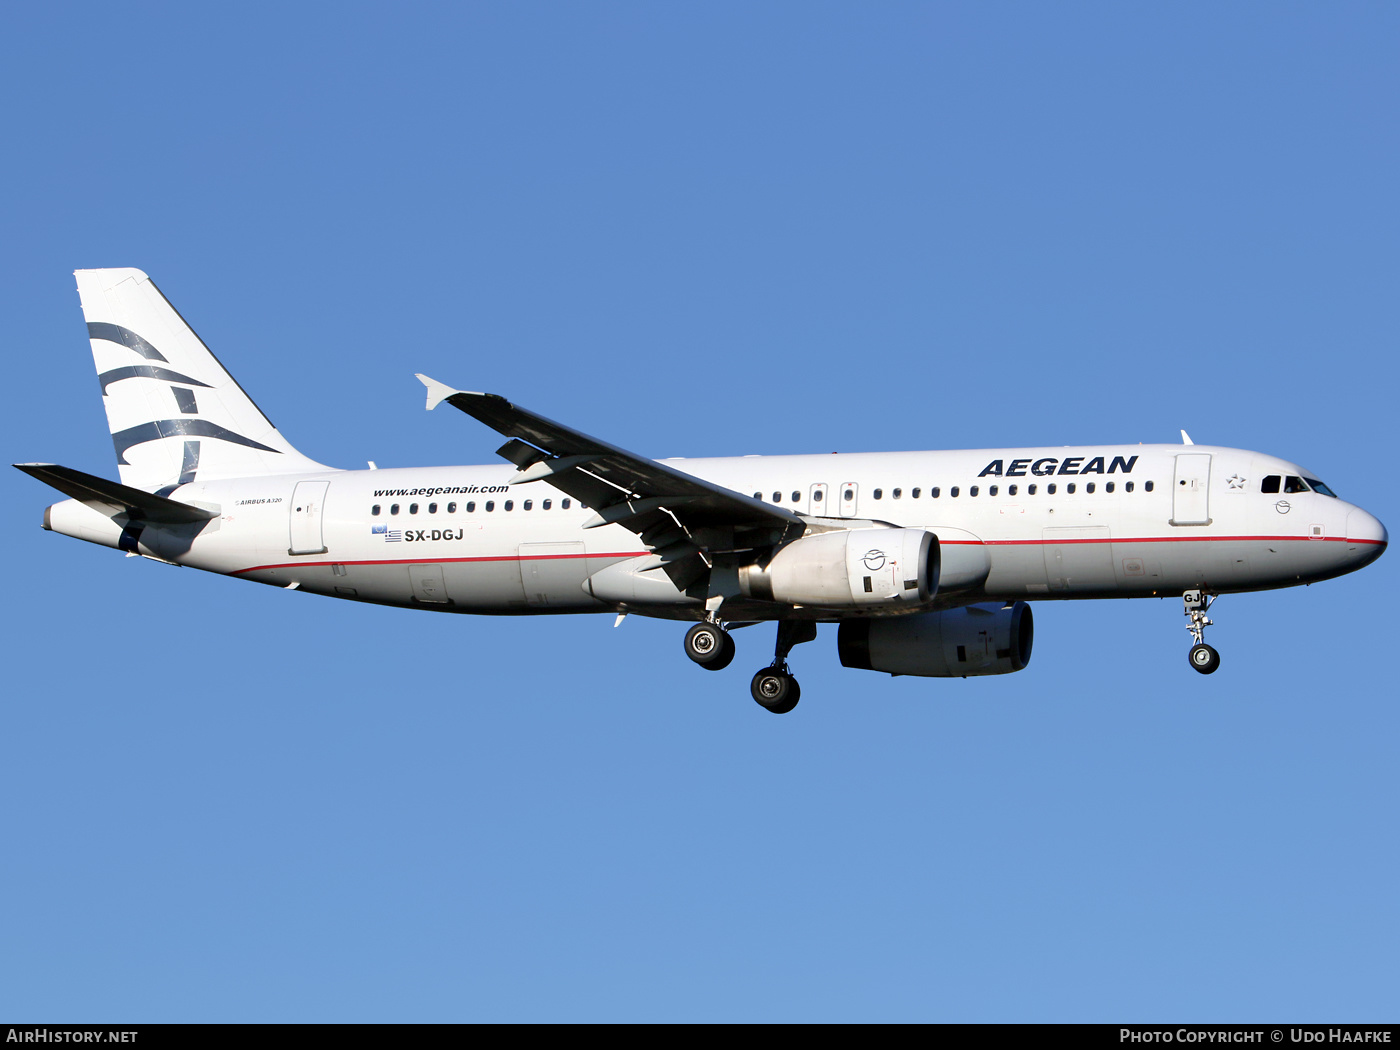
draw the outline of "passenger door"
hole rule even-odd
[[[1175,456],[1175,475],[1173,487],[1173,512],[1170,524],[1174,526],[1192,526],[1209,525],[1211,521],[1208,507],[1211,458],[1210,454],[1190,453]]]
[[[313,481],[296,484],[290,510],[290,536],[289,555],[321,554],[327,551],[323,538],[323,512],[326,494],[330,483],[325,481]]]

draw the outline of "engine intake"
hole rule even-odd
[[[903,675],[934,677],[964,677],[1010,673],[1027,667],[1033,645],[1033,619],[1030,606],[1019,600],[1011,605],[975,604],[949,610],[885,619],[864,619],[841,622],[838,635],[839,658],[844,666]]]

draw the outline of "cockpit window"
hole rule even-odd
[[[1298,493],[1309,491],[1302,478],[1295,476],[1287,476],[1284,485],[1284,492],[1289,494]]]
[[[1261,484],[1261,493],[1266,494],[1277,494],[1280,490],[1281,477],[1277,475],[1269,475],[1264,478]]]
[[[1305,480],[1312,490],[1318,493],[1335,498],[1339,498],[1325,484],[1315,479],[1309,478]]]

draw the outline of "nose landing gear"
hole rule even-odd
[[[1192,668],[1202,674],[1211,674],[1220,666],[1220,656],[1214,648],[1204,643],[1203,637],[1205,628],[1213,625],[1213,621],[1207,617],[1207,611],[1216,598],[1198,590],[1194,590],[1183,593],[1184,614],[1190,619],[1186,629],[1192,634],[1194,643],[1188,654],[1188,660]]]

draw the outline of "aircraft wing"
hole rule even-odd
[[[584,528],[617,523],[640,536],[678,587],[686,588],[708,570],[715,554],[773,546],[794,532],[799,535],[805,526],[799,515],[628,451],[526,410],[498,395],[455,390],[421,374],[417,376],[428,389],[428,410],[445,401],[510,439],[497,453],[521,469],[509,481],[516,484],[543,480],[596,511]]]

